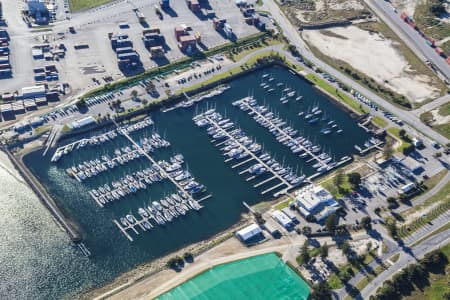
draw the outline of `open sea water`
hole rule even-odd
[[[199,182],[205,185],[212,197],[202,203],[205,207],[199,212],[192,212],[163,227],[158,225],[150,232],[141,232],[138,236],[130,232],[135,241],[130,243],[112,221],[132,212],[137,217],[137,209],[175,190],[168,180],[153,185],[148,188],[101,208],[95,202],[87,192],[91,189],[120,178],[127,174],[150,166],[149,160],[142,158],[113,169],[80,183],[67,175],[66,169],[88,159],[100,158],[104,153],[113,156],[114,149],[131,144],[122,137],[95,147],[86,147],[65,156],[56,164],[50,162],[51,153],[43,158],[41,151],[32,152],[23,159],[34,174],[45,186],[65,215],[77,225],[85,243],[92,254],[88,259],[72,246],[67,236],[57,227],[49,214],[29,188],[10,170],[0,167],[0,181],[2,188],[0,195],[2,215],[0,228],[3,238],[0,243],[0,272],[3,282],[0,286],[0,299],[49,299],[70,298],[86,289],[99,286],[142,263],[152,260],[188,244],[206,239],[236,223],[245,209],[242,202],[253,204],[271,199],[270,194],[264,197],[239,175],[237,170],[225,163],[223,154],[212,145],[206,131],[195,126],[191,118],[197,112],[215,106],[217,110],[240,126],[243,131],[260,143],[279,161],[307,175],[314,174],[311,166],[277,142],[269,132],[260,126],[247,114],[232,106],[232,102],[252,93],[261,105],[266,103],[293,127],[303,133],[337,159],[353,153],[355,144],[361,145],[370,138],[347,114],[305,81],[280,67],[271,67],[242,77],[230,83],[231,88],[221,95],[188,108],[182,108],[165,113],[157,112],[150,114],[155,123],[153,127],[135,132],[131,136],[136,140],[149,135],[154,129],[173,144],[169,149],[157,150],[152,156],[156,159],[166,159],[179,152],[184,155],[187,167]],[[320,135],[321,124],[311,125],[297,115],[299,111],[306,111],[317,105],[340,126],[342,134]],[[260,86],[262,73],[270,73],[275,79],[273,83],[282,82],[305,97],[299,102],[291,101],[287,104],[280,104],[281,88],[270,94]],[[62,145],[100,132],[91,132],[85,135],[62,141]]]

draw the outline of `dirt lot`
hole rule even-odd
[[[359,71],[374,79],[377,83],[390,89],[397,93],[405,96],[413,102],[421,102],[427,99],[436,97],[440,93],[439,89],[433,88],[431,84],[432,80],[429,76],[423,74],[419,74],[413,70],[405,57],[396,48],[395,42],[386,38],[380,34],[363,30],[355,26],[348,26],[329,29],[325,31],[312,30],[304,31],[303,36],[305,40],[319,50],[325,55],[334,59],[342,61],[348,64]]]
[[[294,24],[299,25],[302,23],[313,24],[327,23],[327,22],[344,20],[351,18],[360,16],[365,10],[365,8],[361,1],[357,0],[319,0],[315,1],[311,0],[294,0],[285,2],[284,10]]]
[[[420,1],[416,0],[392,0],[391,2],[394,7],[398,10],[401,11],[405,11],[408,15],[413,16],[415,12],[415,10],[417,6]]]

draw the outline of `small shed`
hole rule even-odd
[[[260,227],[256,224],[252,224],[236,232],[236,235],[241,241],[246,242],[253,238],[254,238],[261,235],[262,233],[262,231]]]
[[[272,214],[272,218],[285,228],[288,229],[292,227],[293,225],[293,223],[289,217],[281,211],[275,210]]]

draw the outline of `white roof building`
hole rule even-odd
[[[286,228],[288,228],[292,226],[293,224],[291,220],[287,215],[280,211],[276,210],[272,213],[272,218],[275,220],[281,225]]]
[[[252,224],[236,232],[236,236],[242,241],[244,242],[249,240],[250,239],[263,233],[260,227],[256,224]]]
[[[24,99],[31,98],[41,97],[45,97],[46,91],[46,89],[44,85],[37,85],[39,86],[34,86],[26,87],[22,88],[22,96]]]
[[[96,119],[91,116],[88,116],[81,119],[76,120],[70,123],[71,124],[67,125],[73,129],[75,129],[80,128],[88,125],[96,123]]]
[[[299,190],[295,194],[295,200],[298,206],[304,210],[310,213],[321,204],[324,204],[334,200],[334,197],[327,190],[320,186],[312,184],[305,187]]]

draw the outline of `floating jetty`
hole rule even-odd
[[[234,106],[239,106],[241,110],[247,112],[258,123],[269,131],[276,137],[277,141],[285,146],[290,148],[291,152],[298,155],[302,158],[307,159],[307,162],[316,162],[313,166],[319,172],[324,172],[329,170],[337,165],[328,154],[324,152],[321,152],[321,147],[314,144],[306,138],[298,135],[298,131],[287,125],[286,122],[279,118],[272,112],[265,106],[258,106],[256,100],[252,97],[246,97],[233,103]]]
[[[141,145],[142,149],[132,145],[131,147],[127,146],[115,150],[115,157],[112,158],[107,155],[103,155],[99,158],[94,159],[82,162],[69,168],[66,170],[69,175],[81,182],[88,178],[94,177],[101,173],[114,168],[120,165],[123,165],[133,160],[144,156],[144,153],[148,153],[152,152],[156,149],[165,148],[171,145],[167,140],[163,139],[160,135],[155,132],[150,137],[146,137],[140,140],[139,144]]]
[[[193,210],[197,211],[204,207],[198,201],[191,198],[185,193],[174,193],[158,201],[154,201],[147,206],[139,208],[137,212],[139,219],[130,213],[120,218],[120,222],[116,220],[112,220],[120,230],[127,238],[128,240],[133,241],[133,237],[126,231],[131,230],[137,235],[139,234],[138,228],[145,232],[145,231],[149,231],[157,225],[163,226],[167,223],[171,222],[177,218],[186,215],[188,211]]]
[[[96,146],[112,140],[116,138],[119,134],[122,135],[127,134],[140,129],[143,129],[154,124],[150,117],[146,117],[144,120],[131,124],[119,126],[115,129],[89,138],[84,138],[69,144],[60,147],[56,150],[51,159],[51,162],[58,162],[61,158],[61,157],[70,153],[75,150],[88,146]]]
[[[270,178],[265,178],[261,181],[252,185],[256,188],[267,184],[271,185],[261,192],[263,195],[276,190],[280,190],[273,195],[275,196],[284,193],[296,186],[300,185],[304,182],[305,176],[297,176],[290,167],[284,167],[274,159],[267,153],[262,153],[262,146],[249,137],[241,130],[236,128],[233,122],[228,119],[225,119],[213,109],[203,113],[196,115],[193,119],[196,125],[200,127],[206,128],[212,142],[216,147],[220,147],[226,157],[225,162],[235,161],[236,162],[231,168],[245,167],[239,174],[242,175],[251,175],[245,179],[249,181],[260,179],[263,174]],[[244,166],[251,163],[249,167]]]
[[[142,149],[141,146],[132,139],[127,132],[123,132],[123,135],[134,145],[143,152],[145,157],[151,162],[152,166],[160,175],[162,177],[172,182],[178,188],[178,193],[171,196],[178,195],[182,200],[189,204],[184,203],[175,205],[175,210],[181,214],[189,210],[189,207],[196,209],[196,210],[201,208],[199,202],[209,198],[211,195],[204,196],[206,189],[203,185],[195,181],[189,172],[181,170],[181,164],[175,160],[184,158],[180,155],[176,156],[170,162],[162,161],[158,162]],[[150,210],[149,208],[146,213],[150,216],[145,220],[138,221],[133,215],[129,214],[124,218],[129,221],[127,227],[121,218],[121,224],[115,220],[113,221],[130,241],[134,239],[127,233],[127,229],[132,229],[137,235],[136,225],[145,231],[150,229],[154,226],[147,220],[152,216],[149,214]],[[145,217],[145,208],[140,213],[143,218]],[[171,204],[169,199],[164,199],[167,203]],[[161,221],[155,214],[155,220]],[[203,197],[197,201],[195,197]],[[153,202],[154,205],[159,202]],[[163,203],[163,200],[159,200]]]

